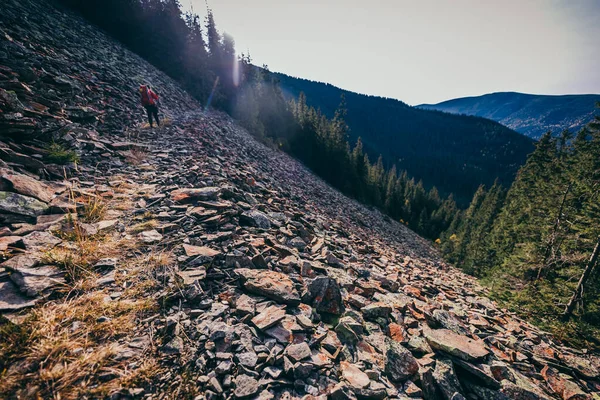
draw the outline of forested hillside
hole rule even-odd
[[[349,138],[352,143],[361,138],[365,149],[372,159],[382,154],[385,166],[396,165],[429,187],[434,185],[444,194],[453,193],[460,202],[466,204],[480,184],[491,185],[497,177],[503,185],[510,185],[516,172],[533,148],[533,141],[495,122],[482,118],[453,115],[411,107],[397,100],[359,94],[347,91],[328,84],[292,77],[282,74],[275,74],[287,98],[296,98],[302,92],[306,94],[307,104],[314,107],[330,118],[335,114],[341,94],[345,95],[348,112],[346,119],[349,129]]]
[[[467,210],[459,214],[443,238],[442,248],[448,259],[469,273],[487,280],[498,298],[506,301],[521,312],[527,314],[571,340],[592,340],[599,346],[600,304],[600,274],[597,262],[600,233],[600,118],[596,117],[596,122],[591,123],[574,137],[565,132],[559,139],[549,134],[543,136],[508,191],[496,184],[489,188],[480,187]]]
[[[473,115],[491,119],[534,139],[538,139],[544,134],[550,130],[554,136],[559,136],[562,131],[567,129],[573,132],[577,132],[594,118],[594,104],[600,100],[600,94],[578,95],[539,95],[510,92],[500,92],[471,97],[458,98],[435,104],[424,104],[417,107],[425,109],[438,110],[454,114]]]

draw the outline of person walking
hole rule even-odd
[[[156,122],[157,126],[161,126],[160,125],[158,114],[158,107],[157,103],[159,96],[146,85],[140,85],[140,89],[141,101],[142,105],[146,110],[149,124],[152,129],[153,125],[153,117]]]

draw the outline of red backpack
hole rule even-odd
[[[159,96],[150,89],[146,87],[141,89],[141,97],[142,105],[144,106],[151,105],[155,105],[155,100],[157,100]]]

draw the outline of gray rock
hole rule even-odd
[[[32,197],[25,196],[15,193],[0,191],[0,212],[12,213],[32,217],[36,217],[44,213],[48,210],[48,205]]]
[[[14,269],[10,275],[11,280],[18,286],[21,292],[30,297],[33,297],[46,292],[55,287],[66,284],[66,281],[64,277],[64,272],[53,266],[42,266],[35,268],[22,268]]]
[[[391,380],[395,382],[401,382],[406,380],[418,372],[419,366],[416,360],[410,352],[400,344],[390,339],[386,339],[387,350],[385,355],[386,359],[385,366],[385,375]]]
[[[301,342],[303,343],[289,345],[285,350],[285,354],[292,359],[296,361],[300,361],[305,359],[311,356],[311,350],[306,342]]]
[[[160,242],[163,238],[163,237],[159,232],[154,229],[153,230],[145,231],[138,234],[138,237],[140,241],[146,244],[154,244]]]
[[[376,302],[368,305],[362,308],[361,310],[365,318],[366,319],[375,320],[378,318],[388,318],[392,310],[391,306],[385,303],[381,302]]]
[[[23,237],[22,241],[24,246],[26,250],[33,252],[50,250],[62,242],[62,240],[48,232],[42,231],[35,231]]]
[[[271,223],[268,217],[263,213],[257,210],[249,210],[251,211],[246,211],[239,216],[240,225],[244,226],[248,226],[255,227],[262,229],[271,229]]]
[[[427,340],[431,346],[433,348],[462,359],[466,361],[472,361],[479,360],[487,356],[489,352],[485,347],[483,341],[470,338],[466,336],[458,334],[452,331],[445,329],[435,329],[433,330],[425,330],[424,333]]]
[[[0,311],[7,311],[12,312],[21,310],[35,305],[38,299],[33,299],[25,297],[21,294],[19,288],[9,281],[7,282],[0,282]]]
[[[250,376],[246,375],[238,375],[235,380],[235,385],[234,396],[237,398],[245,398],[256,395],[259,390],[259,386],[258,381],[254,378]]]
[[[340,315],[344,312],[344,308],[340,288],[336,280],[329,277],[317,277],[308,284],[308,296],[304,300],[304,301],[312,304],[319,313],[324,313],[336,315]]]
[[[246,352],[242,353],[238,353],[235,357],[238,363],[247,368],[252,369],[256,367],[258,359],[256,353],[252,352]]]
[[[433,377],[444,399],[449,400],[455,399],[454,397],[455,393],[462,394],[462,388],[453,368],[452,362],[448,359],[438,359],[436,363],[435,369],[433,373]]]

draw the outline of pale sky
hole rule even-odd
[[[356,92],[399,99],[409,104],[434,103],[453,98],[503,91],[512,91],[543,94],[600,93],[600,0],[411,0],[207,0],[213,10],[218,29],[233,35],[238,53],[250,51],[254,64],[267,64],[271,70],[308,79],[325,82]],[[205,16],[206,0],[180,0],[185,10],[193,6],[195,13]]]

